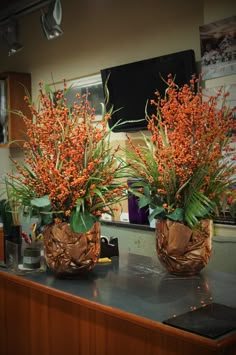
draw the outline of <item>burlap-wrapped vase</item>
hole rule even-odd
[[[162,265],[166,268],[169,273],[177,275],[193,275],[199,273],[207,264],[211,256],[213,229],[213,221],[208,219],[202,220],[199,226],[193,230],[182,223],[173,221],[167,219],[165,220],[157,220],[156,225],[156,248],[158,257]]]
[[[44,250],[46,263],[49,268],[59,274],[64,275],[70,275],[83,273],[92,270],[96,264],[100,255],[100,223],[96,222],[92,228],[88,232],[82,233],[76,233],[72,231],[69,224],[65,222],[47,225],[44,230]]]

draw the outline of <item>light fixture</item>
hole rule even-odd
[[[50,40],[58,37],[62,35],[64,33],[63,32],[60,27],[61,22],[62,18],[62,9],[61,5],[60,0],[54,0],[49,3],[48,10],[49,11],[45,14],[43,13],[41,17],[41,24],[45,35],[48,40]]]
[[[19,35],[18,26],[18,22],[14,19],[10,19],[9,22],[7,22],[1,30],[3,38],[6,42],[8,46],[9,51],[8,54],[9,56],[13,55],[18,52],[23,48],[23,46],[19,41],[18,39]]]

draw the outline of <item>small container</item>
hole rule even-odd
[[[19,260],[19,245],[12,242],[7,239],[6,238],[5,245],[5,252],[6,266],[10,269],[14,271],[16,271],[18,270]]]
[[[12,225],[11,228],[10,232],[7,238],[11,242],[18,245],[18,263],[21,263],[22,261],[21,247],[22,243],[22,226],[20,225]]]
[[[23,267],[29,269],[36,269],[40,268],[41,264],[40,262],[41,258],[41,252],[40,248],[34,247],[29,247],[24,249],[23,262]]]

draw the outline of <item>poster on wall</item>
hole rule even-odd
[[[228,18],[212,23],[200,26],[200,34],[201,56],[201,71],[203,75],[204,80],[230,75],[236,73],[236,15]]]

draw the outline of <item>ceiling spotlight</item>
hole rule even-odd
[[[50,40],[58,37],[62,35],[64,33],[63,32],[60,27],[61,22],[62,18],[62,9],[61,5],[60,0],[54,0],[49,3],[48,10],[49,11],[45,14],[43,13],[41,17],[41,24],[45,35],[48,40]]]
[[[18,37],[19,37],[18,24],[16,20],[15,19],[11,19],[4,27],[1,31],[4,39],[7,43],[9,51],[8,54],[10,56],[20,51],[23,47],[23,45],[19,42]]]

